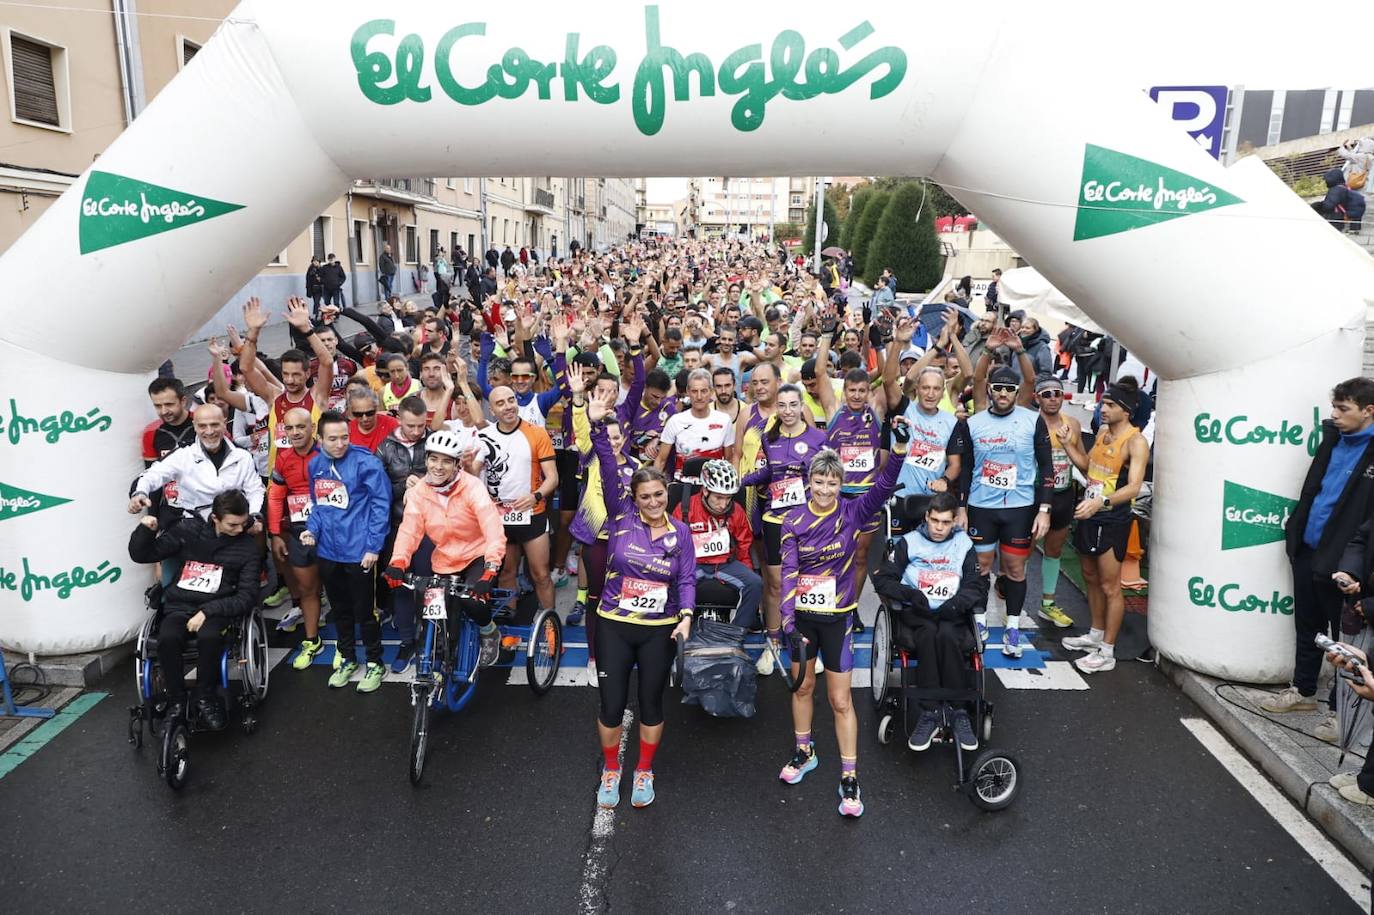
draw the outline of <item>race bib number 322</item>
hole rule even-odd
[[[662,615],[666,611],[668,587],[666,582],[654,582],[625,576],[621,581],[621,594],[618,608],[623,612],[644,616]]]

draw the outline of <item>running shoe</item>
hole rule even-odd
[[[597,796],[598,806],[604,809],[611,809],[617,806],[620,798],[620,790],[621,770],[603,770]]]
[[[852,629],[852,633],[857,634],[862,633],[866,631],[866,626],[856,612],[853,620]]]
[[[986,645],[988,640],[989,634],[988,629],[981,615],[975,618],[975,626],[979,647]]]
[[[554,588],[561,588],[567,585],[569,581],[569,573],[564,569],[554,569],[553,578]]]
[[[416,646],[414,642],[404,641],[398,647],[397,654],[391,665],[391,672],[398,674],[402,674],[407,670],[414,659]]]
[[[1023,641],[1019,629],[1009,628],[1004,629],[1002,653],[1007,657],[1014,658],[1021,658],[1023,651]]]
[[[792,785],[800,783],[806,774],[815,769],[818,764],[818,758],[813,747],[808,749],[796,748],[794,755],[789,762],[782,769],[779,776],[780,780]]]
[[[773,651],[767,646],[765,646],[756,664],[756,671],[759,676],[769,676],[774,672],[775,666]]]
[[[1042,603],[1037,615],[1058,628],[1069,628],[1073,626],[1073,620],[1058,605],[1051,603]]]
[[[336,668],[328,680],[328,685],[333,688],[342,688],[348,684],[352,676],[358,669],[358,663],[352,661],[343,663]]]
[[[569,576],[577,576],[579,565],[578,553],[570,551],[566,559],[565,568]]]
[[[379,662],[368,662],[363,676],[356,688],[359,693],[369,693],[375,691],[383,681],[385,673],[385,666]]]
[[[302,641],[298,653],[292,663],[292,668],[299,671],[308,669],[312,664],[316,656],[323,650],[324,646],[322,639],[317,636],[313,641],[308,639]]]
[[[857,776],[842,777],[838,791],[841,799],[838,810],[841,815],[858,818],[864,811]]]
[[[595,659],[589,659],[587,666],[587,674],[589,685],[595,688],[599,688],[599,679]]]
[[[500,629],[494,626],[488,631],[480,632],[480,646],[478,664],[479,668],[491,667],[498,659],[500,652]]]
[[[566,625],[571,626],[582,626],[586,611],[585,604],[581,601],[576,601],[566,617]]]
[[[284,617],[276,624],[276,630],[282,632],[294,632],[304,617],[301,610],[298,606],[292,606]]]
[[[1061,644],[1065,650],[1076,651],[1095,652],[1101,644],[1101,637],[1093,637],[1090,633],[1078,636],[1066,637],[1061,640]]]
[[[1322,722],[1314,729],[1313,736],[1317,739],[1330,744],[1338,744],[1340,736],[1340,730],[1336,714],[1329,711]]]
[[[975,751],[978,747],[978,742],[968,713],[961,708],[953,712],[951,726],[960,748],[966,751]]]
[[[1353,772],[1346,772],[1332,775],[1328,781],[1331,786],[1339,790],[1349,786],[1357,786],[1357,775]]]
[[[281,605],[284,601],[290,597],[290,593],[288,587],[282,586],[275,592],[263,599],[262,604],[265,608],[272,609]]]
[[[1315,696],[1306,696],[1300,693],[1296,687],[1290,686],[1261,703],[1261,709],[1267,712],[1278,713],[1316,711],[1317,707]]]
[[[939,723],[939,716],[935,710],[923,710],[918,718],[917,724],[909,737],[908,746],[912,751],[921,752],[927,750],[931,745]]]
[[[655,798],[654,785],[654,776],[652,770],[637,770],[634,775],[633,788],[631,801],[633,807],[640,808],[649,806]]]
[[[1107,654],[1101,650],[1097,650],[1077,659],[1074,663],[1078,670],[1088,674],[1113,670],[1116,665],[1116,660],[1113,655]]]

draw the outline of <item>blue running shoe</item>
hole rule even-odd
[[[655,798],[654,785],[654,776],[652,770],[637,770],[634,775],[632,798],[632,807],[641,808],[649,806]]]
[[[597,801],[600,808],[609,809],[617,807],[620,797],[620,786],[621,774],[620,770],[603,770],[600,785],[597,794]]]
[[[1008,627],[1004,631],[1002,652],[1006,657],[1019,659],[1023,652],[1024,642],[1018,629]]]
[[[583,624],[586,608],[584,602],[578,601],[573,606],[566,619],[566,626],[579,626]]]

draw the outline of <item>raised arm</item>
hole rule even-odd
[[[231,389],[224,376],[223,370],[225,351],[217,339],[212,337],[208,342],[207,349],[212,359],[212,368],[210,373],[212,388],[216,396],[230,405],[236,410],[247,413],[249,407],[247,394]]]
[[[251,390],[270,403],[282,392],[283,387],[269,375],[264,375],[256,371],[249,373],[246,368],[251,365],[256,369],[257,359],[257,341],[262,328],[267,324],[268,315],[262,310],[260,300],[256,297],[251,297],[245,304],[243,310],[247,330],[239,356],[240,363],[245,369],[245,381]]]
[[[588,417],[592,424],[591,436],[592,444],[598,463],[601,479],[603,497],[607,510],[607,519],[613,519],[632,510],[633,504],[628,494],[621,489],[616,452],[611,444],[603,421],[615,413],[615,393],[607,391],[601,396],[591,396],[588,401]]]
[[[901,400],[902,390],[898,380],[898,372],[900,361],[900,354],[905,347],[909,346],[914,330],[913,320],[908,317],[901,317],[894,326],[894,335],[888,346],[888,355],[883,367],[882,381],[888,411],[896,410]]]

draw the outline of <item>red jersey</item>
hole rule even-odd
[[[341,355],[336,355],[333,361],[334,369],[331,379],[331,388],[329,396],[329,409],[344,411],[344,404],[348,380],[359,371],[359,367],[355,361],[348,357]],[[308,385],[312,391],[319,372],[319,362],[318,358],[312,358],[309,367],[309,378]]]
[[[732,500],[730,512],[725,516],[718,516],[708,510],[704,503],[704,493],[698,492],[692,496],[686,517],[683,516],[683,507],[680,503],[673,511],[673,517],[686,521],[691,532],[697,564],[718,565],[735,559],[748,565],[753,536],[749,521],[743,507]]]
[[[279,535],[283,532],[283,521],[287,520],[294,526],[303,526],[308,518],[311,506],[308,463],[318,452],[318,447],[312,444],[312,449],[303,456],[288,446],[277,453],[267,493],[267,524],[269,533]]]
[[[365,433],[360,430],[357,419],[349,419],[350,444],[362,447],[375,454],[378,447],[399,425],[398,419],[388,414],[379,413],[375,418],[376,422],[372,432]]]

